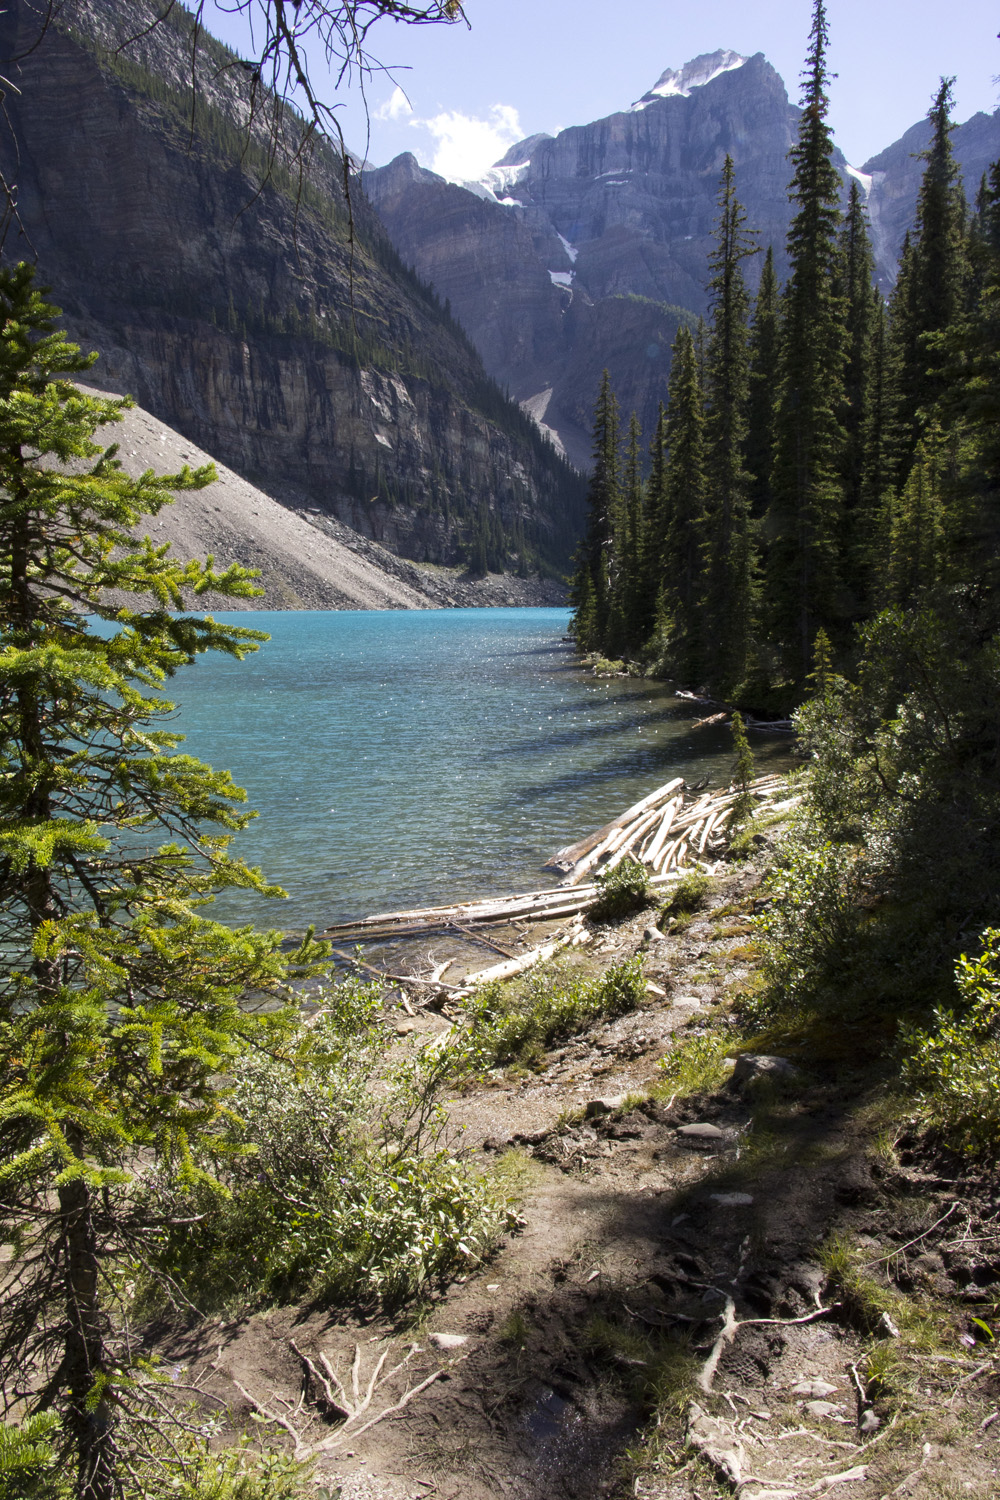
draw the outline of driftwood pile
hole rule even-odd
[[[665,874],[723,848],[729,822],[740,793],[737,788],[707,792],[685,807],[683,778],[675,778],[630,807],[627,811],[581,841],[558,851],[545,865],[565,873],[564,886],[574,886],[599,865],[608,871],[628,856],[647,866],[656,875]],[[783,776],[773,775],[754,780],[749,793],[761,803],[772,799],[783,782]]]
[[[722,851],[738,792],[732,788],[702,794],[686,805],[683,778],[674,778],[588,837],[557,852],[545,867],[561,870],[566,877],[559,885],[545,890],[436,907],[382,913],[327,928],[322,935],[336,943],[372,942],[443,932],[474,939],[507,956],[504,962],[467,976],[461,985],[446,984],[437,970],[428,978],[385,973],[393,983],[421,985],[437,994],[459,998],[475,985],[514,975],[551,956],[557,949],[589,940],[581,918],[599,897],[597,884],[583,880],[592,871],[611,869],[629,855],[651,869],[650,885],[654,889],[674,883],[690,864]],[[521,924],[574,918],[563,932],[525,953],[514,955],[476,929],[497,924]],[[759,778],[751,784],[750,792],[762,805],[774,799],[784,780],[776,775]]]

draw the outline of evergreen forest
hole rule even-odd
[[[1000,162],[984,177],[974,204],[967,203],[950,142],[953,79],[942,79],[929,110],[930,131],[915,221],[902,246],[898,278],[887,304],[873,283],[873,261],[862,191],[853,179],[845,208],[827,117],[829,77],[826,8],[816,4],[805,72],[799,138],[793,150],[787,283],[777,285],[772,248],[760,246],[740,202],[734,164],[727,155],[720,185],[714,245],[706,272],[711,308],[707,326],[680,329],[674,346],[668,393],[646,453],[634,420],[625,428],[606,376],[597,399],[587,535],[578,555],[573,591],[575,637],[580,650],[633,660],[655,673],[764,711],[787,712],[802,700],[817,666],[849,673],[858,661],[860,630],[886,611],[974,611],[980,630],[991,631],[996,603],[996,374],[1000,275]],[[744,264],[757,254],[764,257],[756,300],[748,296]]]

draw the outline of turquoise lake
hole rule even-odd
[[[233,773],[259,815],[233,847],[289,893],[286,903],[229,896],[215,908],[220,916],[294,928],[408,906],[543,887],[555,878],[540,868],[552,853],[598,826],[674,774],[727,776],[732,762],[730,735],[720,726],[693,727],[692,710],[665,685],[625,679],[597,680],[579,669],[565,635],[570,614],[550,608],[449,611],[244,612],[222,618],[269,632],[271,640],[241,663],[216,654],[201,657],[167,686],[189,753]],[[760,736],[753,745],[760,769],[786,762],[788,743]]]

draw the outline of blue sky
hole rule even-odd
[[[368,141],[368,160],[377,166],[408,149],[425,165],[456,179],[477,176],[516,140],[539,131],[554,132],[628,107],[668,68],[679,68],[692,57],[724,47],[748,55],[761,50],[783,77],[791,98],[797,100],[811,17],[811,0],[772,0],[765,5],[733,0],[465,0],[469,25],[410,27],[383,21],[371,33],[372,52],[389,71],[368,78],[363,100],[358,89],[336,92],[316,58],[312,69],[328,103],[337,104],[348,144],[360,154]],[[830,117],[839,146],[858,167],[925,114],[941,75],[956,75],[956,120],[998,107],[1000,5],[986,0],[827,0],[832,82]],[[237,47],[246,42],[236,26],[214,10],[211,29]]]

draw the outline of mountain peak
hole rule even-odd
[[[693,89],[704,86],[723,73],[741,67],[748,59],[729,49],[719,49],[712,53],[701,55],[691,60],[678,70],[666,70],[651,89],[632,105],[633,111],[642,109],[662,98],[675,96],[688,97]]]

